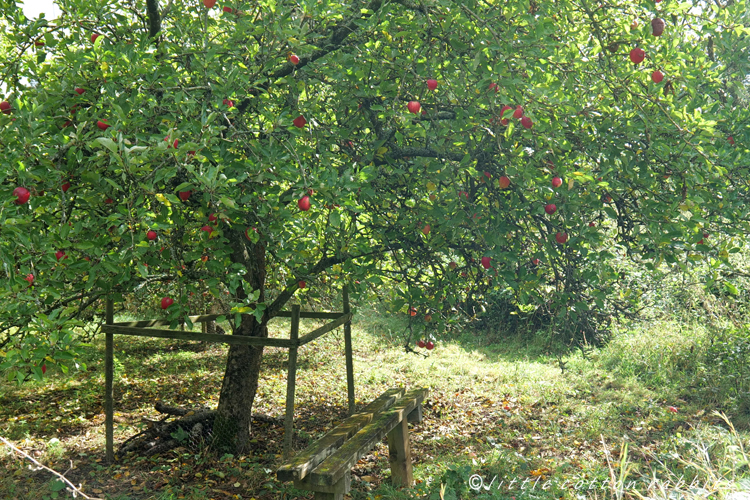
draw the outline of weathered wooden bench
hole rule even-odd
[[[406,391],[401,387],[387,391],[361,411],[349,417],[289,462],[278,469],[277,478],[282,481],[294,481],[295,487],[309,491],[315,491],[315,500],[343,500],[343,495],[349,492],[351,484],[351,469],[358,460],[387,435],[392,481],[395,486],[412,486],[413,480],[408,433],[408,422],[422,421],[422,403],[429,391],[423,388]]]

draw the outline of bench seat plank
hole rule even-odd
[[[330,486],[336,484],[356,463],[359,459],[385,437],[393,428],[404,420],[426,397],[428,393],[428,388],[412,389],[398,400],[392,408],[382,412],[371,422],[365,426],[316,468],[308,474],[305,482],[311,485]]]
[[[404,388],[396,388],[388,390],[361,411],[349,417],[336,427],[327,433],[303,452],[296,456],[288,463],[277,469],[277,478],[281,481],[290,481],[303,479],[324,460],[338,449],[347,440],[353,436],[363,427],[371,422],[374,416],[394,405],[404,393]]]

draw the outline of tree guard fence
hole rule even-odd
[[[351,329],[352,314],[350,309],[348,289],[345,285],[342,290],[343,298],[343,312],[302,312],[299,305],[293,305],[290,311],[281,311],[276,317],[291,318],[290,338],[286,339],[213,334],[154,328],[169,325],[170,321],[157,319],[114,323],[113,318],[113,300],[107,300],[105,322],[102,329],[106,336],[105,359],[105,411],[106,459],[109,463],[114,461],[113,419],[114,407],[113,397],[114,375],[114,334],[159,338],[165,338],[222,343],[233,345],[269,346],[289,349],[287,375],[287,388],[284,425],[284,457],[288,458],[291,454],[294,422],[294,405],[298,348],[343,325],[344,329],[348,401],[348,414],[354,413],[355,405]],[[332,321],[300,337],[299,332],[299,319],[326,319]],[[191,323],[203,323],[215,320],[220,314],[189,316]]]

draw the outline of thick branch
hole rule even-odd
[[[161,19],[160,15],[159,10],[158,0],[147,0],[147,11],[149,23],[149,38],[155,38],[161,29]]]

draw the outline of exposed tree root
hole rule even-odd
[[[118,458],[130,453],[137,453],[147,456],[157,455],[184,445],[211,442],[213,424],[216,411],[205,408],[191,409],[168,406],[161,402],[155,403],[155,409],[166,416],[160,420],[141,419],[148,424],[147,428],[123,442],[116,454]],[[255,414],[252,419],[264,422],[283,426],[283,419],[259,414]],[[172,417],[180,417],[175,420],[167,421]]]

